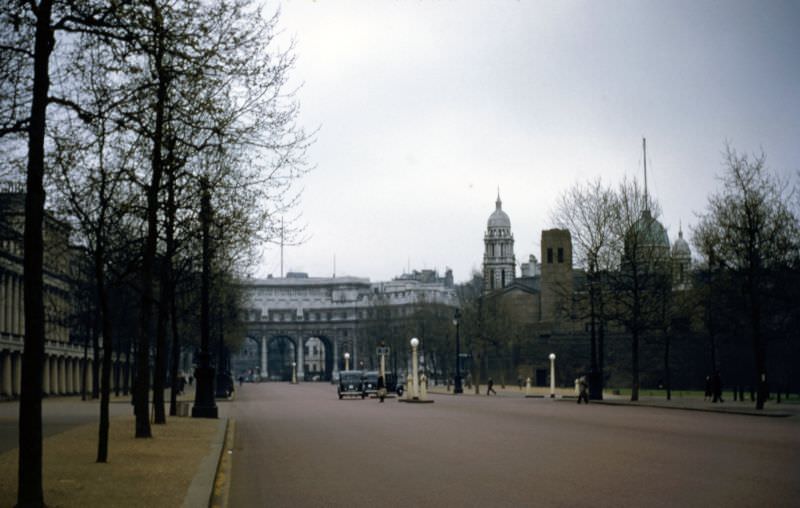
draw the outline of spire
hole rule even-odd
[[[502,203],[500,196],[499,185],[498,187],[496,205],[496,209],[501,211]]]
[[[683,239],[682,228],[682,222],[679,218],[679,238]]]

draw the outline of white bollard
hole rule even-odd
[[[531,379],[532,378],[528,377],[526,379],[526,396],[528,396],[532,395],[531,392]]]
[[[423,373],[420,378],[420,392],[419,399],[422,400],[426,400],[427,398],[427,377]]]

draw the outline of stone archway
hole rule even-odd
[[[277,335],[270,338],[267,342],[267,351],[268,361],[267,370],[270,381],[291,381],[292,377],[292,362],[297,362],[297,348],[293,339],[286,335]]]
[[[247,336],[243,341],[239,351],[231,357],[231,367],[234,378],[238,380],[240,377],[247,381],[257,381],[261,372],[261,354],[262,344],[259,338]]]
[[[329,381],[332,379],[334,358],[334,348],[332,339],[324,335],[315,334],[307,336],[303,341],[304,380],[309,381]]]

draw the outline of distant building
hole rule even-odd
[[[291,363],[296,362],[299,379],[328,379],[344,367],[344,353],[350,353],[350,369],[359,368],[363,362],[366,367],[374,364],[375,322],[380,319],[398,321],[411,317],[421,304],[434,304],[454,308],[457,304],[452,271],[447,269],[443,278],[434,270],[415,270],[384,282],[372,282],[368,279],[356,277],[310,277],[306,274],[291,272],[285,278],[247,279],[240,281],[245,293],[245,301],[241,312],[248,331],[245,343],[232,360],[235,376],[255,374],[264,380],[287,380],[291,374]]]
[[[516,265],[514,253],[514,240],[509,217],[502,209],[502,202],[498,193],[496,204],[496,209],[488,219],[484,240],[483,272],[484,282],[484,290],[488,292],[507,287],[514,281]]]

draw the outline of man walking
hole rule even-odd
[[[493,394],[497,395],[497,393],[493,388],[493,379],[491,378],[488,379],[487,388],[487,395],[488,397],[491,393],[495,393]]]

